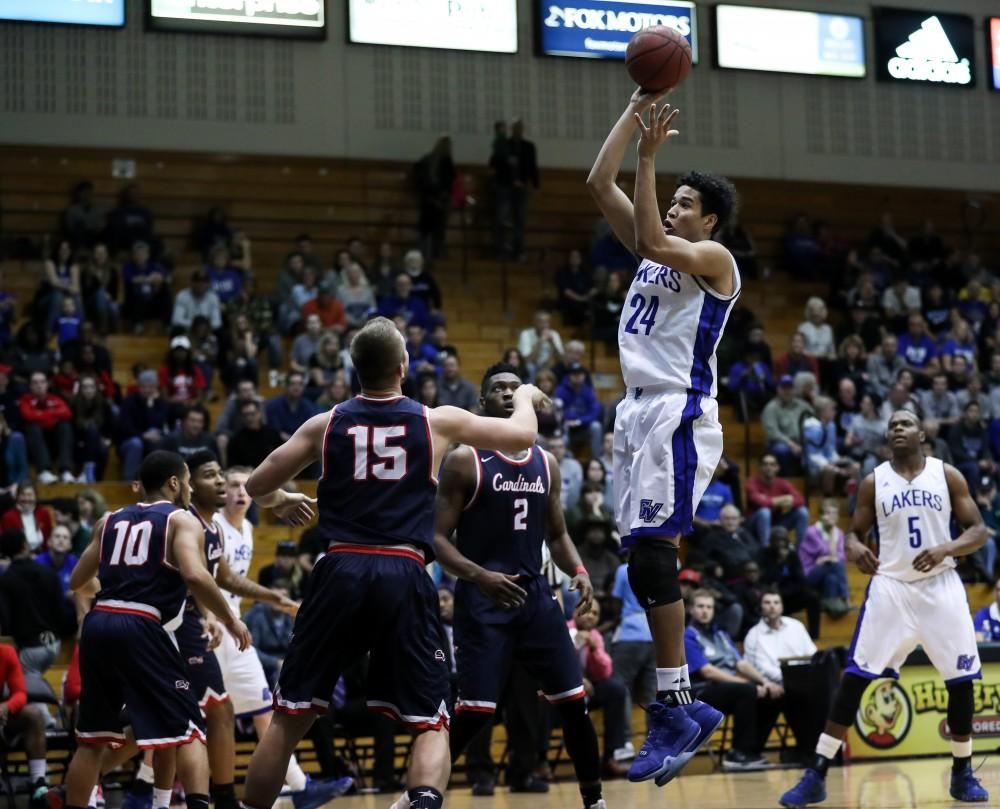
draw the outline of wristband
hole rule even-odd
[[[589,574],[586,569],[583,565],[579,565],[575,568],[574,575],[587,575],[589,578]]]

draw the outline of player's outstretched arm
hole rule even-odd
[[[927,572],[933,569],[945,558],[949,556],[956,557],[970,554],[980,549],[985,543],[989,536],[980,511],[970,493],[966,479],[955,467],[945,464],[944,468],[953,512],[964,531],[952,541],[923,551],[913,559],[913,568],[921,572]]]
[[[859,487],[851,528],[845,539],[845,553],[848,559],[856,564],[863,573],[873,575],[878,571],[879,561],[873,550],[865,543],[875,521],[875,493],[874,474],[869,474],[862,481]]]
[[[236,595],[271,604],[280,610],[292,616],[297,614],[299,606],[297,602],[257,583],[234,571],[224,557],[220,557],[216,578],[219,587]]]
[[[298,475],[303,469],[320,460],[322,453],[325,433],[331,417],[328,411],[312,417],[295,432],[290,439],[274,450],[250,475],[246,484],[247,492],[259,506],[273,509],[278,516],[297,524],[308,522],[313,517],[311,507],[316,501],[301,494],[285,492],[281,487]]]
[[[593,587],[589,574],[583,565],[577,550],[568,533],[561,501],[561,473],[555,457],[546,450],[544,453],[549,472],[550,482],[548,505],[546,539],[553,561],[565,574],[571,577],[570,589],[580,591],[580,604],[583,609],[588,609],[593,599]]]
[[[635,114],[642,112],[663,94],[648,94],[639,89],[633,94],[626,109],[612,128],[603,145],[588,176],[587,185],[589,191],[617,237],[631,252],[636,253],[634,216],[632,200],[618,187],[616,180],[629,144],[636,130]]]
[[[85,596],[94,595],[100,589],[96,579],[99,569],[101,540],[107,517],[101,517],[95,525],[89,543],[82,553],[70,576],[69,587],[72,592]]]
[[[173,563],[199,603],[213,613],[232,635],[241,651],[251,644],[251,636],[245,625],[233,615],[205,563],[203,530],[199,522],[190,514],[183,512],[173,512],[168,525],[169,536],[168,540],[173,558]]]
[[[450,444],[456,443],[505,452],[518,452],[531,448],[537,437],[537,418],[534,409],[548,406],[549,400],[537,387],[525,384],[518,387],[513,396],[514,412],[508,419],[500,419],[476,416],[459,408],[448,406],[439,407],[428,411],[435,447],[439,448],[435,454],[442,458]]]
[[[452,540],[462,512],[475,492],[474,449],[462,446],[448,453],[442,465],[435,505],[435,553],[439,562],[445,570],[462,580],[477,584],[486,594],[502,606],[515,607],[524,604],[526,592],[514,582],[516,577],[484,569],[461,553]]]

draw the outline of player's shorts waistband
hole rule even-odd
[[[410,558],[421,565],[425,565],[425,558],[422,551],[412,546],[406,545],[363,545],[343,543],[332,543],[328,548],[328,553],[350,553]]]
[[[161,614],[159,610],[152,606],[138,602],[125,601],[119,600],[110,599],[99,601],[94,607],[94,611],[136,615],[150,619],[159,623],[161,620]]]
[[[681,395],[707,397],[711,395],[702,391],[690,388],[684,389],[669,383],[647,385],[627,388],[627,398],[635,399],[639,399],[646,396],[663,393],[673,393]]]

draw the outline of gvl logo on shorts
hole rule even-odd
[[[656,518],[663,505],[662,502],[653,503],[652,499],[642,499],[640,502],[639,517],[643,522],[650,523]]]
[[[434,655],[435,660],[441,662],[445,662],[446,660],[445,654],[443,650],[437,649],[439,650],[435,650]]]
[[[180,690],[189,690],[190,686],[189,681],[183,680],[175,680],[175,689]]]
[[[971,671],[974,665],[976,659],[976,655],[958,655],[956,666],[959,671]]]

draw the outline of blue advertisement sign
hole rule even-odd
[[[694,3],[677,0],[666,2],[659,0],[538,0],[537,26],[539,50],[542,54],[550,55],[623,60],[628,42],[635,33],[650,26],[666,25],[677,29],[691,44],[693,61],[697,62],[697,29]]]
[[[125,0],[0,0],[0,20],[110,26],[123,26],[125,22]]]

